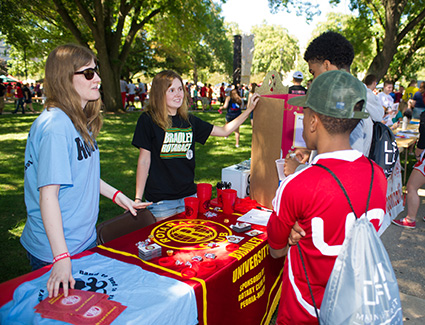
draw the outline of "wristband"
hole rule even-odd
[[[115,200],[118,194],[123,192],[119,191],[118,189],[113,196],[112,200],[114,204],[115,202],[116,204]]]
[[[72,256],[68,253],[70,252],[66,252],[64,253],[63,253],[54,257],[52,264],[53,264],[61,260],[66,258],[70,258]]]
[[[135,201],[137,200],[142,201],[142,199],[137,197],[136,196]]]

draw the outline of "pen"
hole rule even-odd
[[[274,211],[263,207],[257,206],[256,207],[256,208],[261,210],[264,211],[268,212],[272,212]]]

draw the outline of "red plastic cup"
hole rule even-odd
[[[200,213],[204,213],[209,210],[209,206],[211,198],[212,192],[212,185],[207,183],[200,183],[198,184],[197,185],[197,197],[199,201],[199,211]]]
[[[237,191],[233,189],[225,189],[223,190],[222,191],[223,213],[226,214],[232,214],[234,211],[234,206],[236,201],[237,195]]]
[[[184,199],[185,205],[185,212],[186,218],[191,219],[196,219],[198,214],[198,208],[199,202],[198,198],[194,197],[188,197]]]
[[[219,206],[222,206],[222,193],[223,189],[221,189],[217,188],[217,201]]]

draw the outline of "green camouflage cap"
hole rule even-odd
[[[365,111],[367,95],[366,88],[362,82],[347,72],[340,70],[332,70],[320,74],[312,83],[308,90],[307,95],[294,97],[288,100],[288,104],[296,106],[307,107],[318,113],[335,118],[358,119],[363,119],[369,117],[369,113]],[[361,111],[354,111],[355,105],[362,100],[365,102]]]

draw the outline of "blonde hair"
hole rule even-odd
[[[188,113],[187,96],[186,87],[184,87],[182,78],[175,72],[171,70],[164,70],[156,75],[153,80],[149,96],[149,103],[147,107],[147,111],[150,115],[155,124],[162,128],[164,131],[170,128],[172,123],[167,109],[166,102],[166,92],[171,85],[174,79],[177,79],[181,82],[184,93],[184,96],[182,104],[177,111],[177,115],[181,116],[184,120],[189,121],[188,117]]]
[[[46,62],[45,73],[44,90],[47,98],[45,105],[47,109],[58,107],[69,117],[77,130],[87,144],[94,148],[94,140],[99,133],[102,125],[102,121],[100,113],[102,102],[100,98],[94,101],[89,101],[83,110],[81,106],[81,99],[73,84],[74,73],[80,68],[89,64],[93,61],[97,61],[93,52],[88,48],[74,44],[67,44],[58,47],[51,52],[48,57]]]

